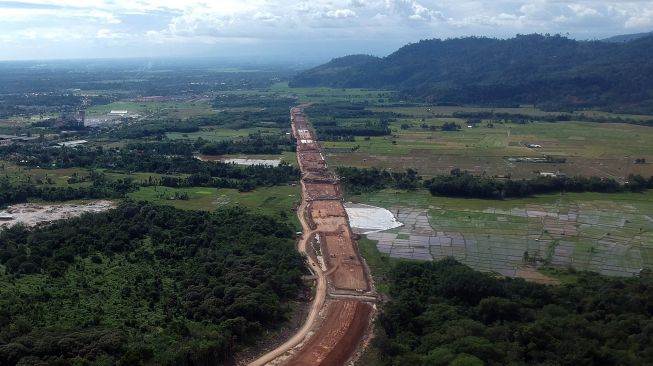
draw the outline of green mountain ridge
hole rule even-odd
[[[507,40],[473,37],[442,40],[438,39],[425,40],[405,46],[384,58],[364,55],[355,55],[339,58],[296,75],[289,83],[293,87],[325,86],[336,87],[379,88],[397,90],[399,99],[439,103],[495,105],[535,104],[541,107],[569,109],[591,107],[599,107],[612,110],[653,111],[653,35],[632,40],[628,42],[577,41],[557,35],[551,36],[532,34],[518,36]]]
[[[604,42],[630,42],[630,41],[649,36],[653,35],[653,32],[645,32],[641,33],[627,34],[617,35],[607,38],[601,40]]]

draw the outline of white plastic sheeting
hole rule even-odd
[[[263,165],[276,167],[276,166],[280,165],[281,161],[280,159],[259,159],[237,158],[227,158],[227,159],[220,160],[224,163],[233,163],[239,165],[249,165],[247,166],[256,165]]]
[[[403,226],[389,210],[382,208],[368,205],[348,203],[345,203],[345,208],[349,217],[350,224],[354,232],[358,233],[365,234],[387,230]]]

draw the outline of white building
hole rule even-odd
[[[126,116],[129,112],[126,110],[112,110],[107,114],[110,116],[118,116],[122,117]]]
[[[74,140],[72,141],[67,141],[58,143],[59,146],[66,147],[73,147],[88,143],[88,141],[86,140]]]

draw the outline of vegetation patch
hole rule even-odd
[[[652,314],[653,298],[649,295],[653,287],[653,275],[648,271],[635,278],[623,279],[612,279],[589,273],[578,274],[576,283],[559,286],[546,286],[513,279],[500,279],[474,271],[450,258],[436,262],[399,262],[389,270],[388,280],[392,301],[385,304],[379,317],[380,333],[375,339],[374,345],[382,365],[488,365],[525,364],[529,365],[554,364],[569,365],[592,364],[610,365],[631,364],[648,364],[653,362],[650,347],[652,339],[648,329],[653,326]]]
[[[263,330],[273,328],[286,320],[289,309],[286,302],[294,298],[302,287],[303,261],[293,248],[293,229],[276,219],[233,208],[213,212],[183,211],[168,207],[128,202],[107,213],[87,215],[39,229],[29,230],[19,226],[0,232],[0,260],[3,265],[0,283],[0,363],[11,366],[20,363],[57,363],[135,364],[225,363],[242,345],[256,340]]]

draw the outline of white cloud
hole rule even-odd
[[[26,40],[37,46],[39,42],[67,42],[78,39],[91,40],[95,42],[123,42],[126,46],[139,47],[144,44],[191,43],[203,44],[227,42],[249,44],[254,42],[303,40],[319,42],[330,40],[363,40],[385,44],[391,41],[403,42],[426,38],[468,35],[509,36],[518,33],[568,33],[583,38],[598,38],[615,34],[653,30],[653,0],[502,0],[490,1],[468,0],[183,0],[18,0],[13,2],[0,3],[0,41],[14,43]]]
[[[102,28],[97,31],[95,35],[96,40],[97,39],[111,39],[115,40],[120,39],[125,39],[130,37],[130,35],[126,33],[120,32],[118,32],[114,30],[106,28]]]
[[[281,16],[273,14],[269,12],[257,12],[253,15],[253,19],[262,21],[267,22],[275,22],[280,20]]]
[[[355,17],[357,13],[350,9],[333,9],[335,10],[330,10],[325,13],[325,16],[329,18],[344,18]]]

